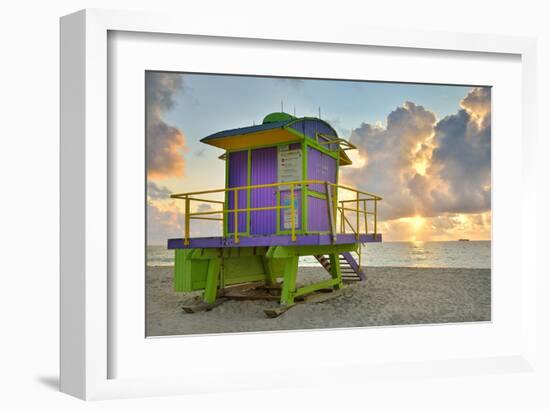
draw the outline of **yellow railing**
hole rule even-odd
[[[356,199],[344,200],[339,201],[340,205],[338,209],[340,212],[340,229],[341,233],[346,233],[346,223],[357,237],[360,235],[357,227],[354,229],[348,218],[346,216],[345,212],[348,211],[355,212],[356,220],[356,226],[359,226],[360,215],[363,215],[364,221],[364,228],[365,234],[368,234],[368,215],[373,215],[373,235],[377,236],[377,201],[382,199],[377,197],[373,198],[359,198],[359,193],[356,194]],[[358,260],[358,265],[362,266],[362,253],[359,247],[356,252]],[[368,211],[367,202],[373,201],[373,211]],[[349,203],[355,203],[355,208],[345,206]],[[360,203],[362,204],[362,210],[361,208]]]
[[[346,222],[357,237],[359,237],[360,231],[360,214],[364,219],[364,232],[368,235],[368,215],[373,215],[373,228],[375,236],[377,232],[377,201],[382,200],[378,196],[349,187],[324,181],[314,180],[284,182],[227,188],[209,190],[184,193],[172,194],[171,198],[184,200],[184,212],[185,216],[184,233],[184,244],[188,246],[190,237],[190,219],[222,221],[227,227],[227,216],[233,213],[233,232],[228,234],[232,234],[236,243],[239,243],[239,213],[246,213],[248,221],[250,212],[255,211],[290,209],[290,232],[292,241],[296,241],[296,227],[295,216],[297,210],[295,204],[295,190],[300,189],[300,194],[304,193],[304,188],[313,185],[323,185],[325,189],[325,198],[329,212],[330,231],[334,238],[337,232],[336,224],[339,211],[340,215],[340,233],[346,233]],[[271,206],[251,208],[246,200],[247,205],[243,208],[239,208],[239,191],[247,191],[247,196],[252,189],[270,188],[268,187],[288,187],[284,191],[288,190],[290,195],[290,205],[280,205],[280,195],[276,206]],[[197,202],[217,204],[222,206],[222,210],[217,210],[197,212],[191,212],[191,206],[192,202]],[[337,205],[338,189],[352,192],[356,199],[339,201],[340,206]],[[201,195],[208,195],[225,193],[225,201],[195,197]],[[346,216],[348,211],[355,212],[355,228]],[[228,209],[229,196],[233,193],[233,209]],[[371,200],[374,204],[373,210],[367,210],[367,204]],[[346,203],[355,203],[355,207],[346,207]],[[302,232],[307,232],[306,228],[300,223]],[[211,217],[220,213],[223,217]]]
[[[340,229],[344,234],[346,231],[346,224],[349,226],[353,233],[358,234],[357,228],[354,228],[345,214],[346,211],[355,212],[356,226],[360,226],[360,215],[363,215],[364,221],[365,234],[368,234],[368,215],[372,215],[374,219],[373,228],[374,229],[373,234],[377,235],[377,201],[382,199],[364,198],[360,199],[358,196],[356,199],[344,200],[339,200],[340,206],[337,208],[340,212]],[[372,201],[374,209],[371,211],[367,211],[367,202]],[[355,208],[346,207],[346,203],[355,203]],[[359,206],[361,202],[362,206]]]

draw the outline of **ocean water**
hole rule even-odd
[[[362,246],[362,265],[367,266],[412,267],[461,268],[491,268],[491,241],[473,241],[463,242],[447,241],[445,242],[394,242],[372,243]],[[152,266],[168,266],[173,265],[174,250],[168,250],[163,246],[147,246],[147,265]],[[319,265],[313,257],[301,257],[299,265],[308,266]]]

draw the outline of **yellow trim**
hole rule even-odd
[[[300,137],[284,129],[273,129],[269,130],[223,137],[206,140],[203,141],[204,143],[227,150],[247,149],[270,144],[276,144],[288,142],[298,142],[302,140]]]
[[[340,166],[352,165],[352,162],[351,160],[344,150],[341,150],[340,153],[339,162]]]
[[[345,151],[350,150],[357,149],[357,147],[346,139],[335,137],[331,135],[321,134],[316,133],[316,142],[320,145],[329,145],[336,144],[340,147],[339,158],[339,165],[344,166],[352,164],[351,160]],[[319,137],[323,138],[324,141],[319,142]]]

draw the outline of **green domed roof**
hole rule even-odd
[[[285,121],[289,121],[295,119],[295,117],[287,113],[283,112],[275,112],[268,114],[263,120],[263,124],[277,122]]]

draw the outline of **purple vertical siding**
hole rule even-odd
[[[228,187],[247,186],[248,170],[248,151],[231,152],[228,156],[229,163],[228,168]],[[239,212],[238,219],[238,232],[241,233],[246,232],[246,212]],[[238,192],[238,208],[245,208],[247,203],[247,194],[245,189]],[[228,233],[234,233],[234,213],[228,213]],[[234,192],[230,191],[228,194],[228,209],[234,209]]]
[[[251,155],[251,185],[269,184],[277,182],[277,147],[265,148],[252,150]],[[265,210],[261,211],[252,211],[250,215],[250,225],[251,234],[255,235],[262,234],[272,234],[276,232],[276,210]],[[276,206],[276,197],[277,187],[269,187],[267,188],[251,189],[251,208]]]
[[[308,173],[306,178],[309,180],[313,180],[328,181],[332,183],[336,183],[336,159],[333,158],[315,149],[308,147],[308,167],[307,171]],[[308,189],[323,193],[325,192],[325,186],[318,184],[316,185],[310,185]]]
[[[271,147],[251,150],[251,156],[250,181],[251,185],[277,183],[277,147]],[[248,173],[248,151],[232,152],[228,156],[228,187],[247,186]],[[275,234],[277,230],[277,210],[250,211],[250,235],[262,235]],[[255,188],[250,191],[250,208],[277,206],[277,194],[278,188]],[[298,231],[301,226],[301,189],[295,188],[295,196],[297,203],[296,214],[298,219],[295,227]],[[240,213],[238,217],[239,223],[238,228],[240,232],[245,233],[247,224],[246,213]],[[246,207],[246,191],[244,190],[238,193],[238,204],[241,209]],[[233,214],[228,213],[228,232],[233,234],[234,230]],[[290,197],[289,191],[280,191],[280,204]],[[234,194],[230,192],[228,198],[228,209],[234,209]],[[301,149],[301,143],[290,144],[290,150]],[[280,229],[284,230],[283,210],[280,213],[281,220]]]
[[[337,136],[335,132],[328,124],[321,120],[315,119],[305,119],[294,123],[289,126],[298,131],[311,138],[315,138],[316,133],[332,135]]]
[[[295,209],[297,221],[296,220],[295,229],[297,230],[301,228],[301,190],[295,188],[294,194],[295,202]],[[285,205],[285,199],[290,204],[290,191],[280,191],[280,205]],[[280,209],[280,230],[290,231],[290,228],[286,229],[284,227],[284,213],[285,209]]]
[[[309,196],[308,199],[308,231],[318,232],[321,231],[329,231],[330,227],[328,215],[327,200]]]
[[[336,159],[315,149],[308,147],[308,160],[307,179],[312,180],[327,181],[332,183],[336,183],[337,177],[337,168]],[[329,231],[330,229],[327,201],[324,199],[308,196],[308,231]],[[321,184],[309,185],[309,190],[325,194],[326,192],[325,186]]]
[[[305,119],[292,124],[288,126],[302,133],[308,137],[315,139],[316,134],[330,135],[336,137],[337,137],[337,133],[325,122],[321,120],[317,119]],[[338,148],[338,144],[324,144],[323,146],[332,151],[337,150]]]

